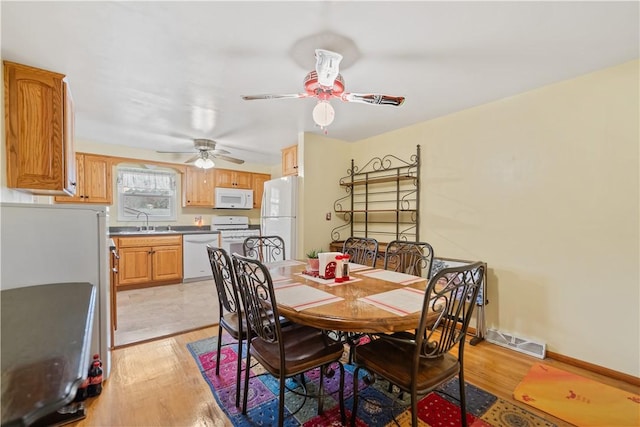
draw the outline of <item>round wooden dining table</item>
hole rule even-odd
[[[350,278],[359,280],[346,283],[336,284],[324,284],[320,283],[310,276],[301,273],[305,270],[306,263],[286,262],[276,263],[269,267],[273,280],[279,314],[297,323],[322,329],[349,332],[378,333],[386,333],[416,329],[422,313],[421,310],[407,314],[399,315],[366,302],[360,299],[396,289],[411,288],[424,292],[416,293],[416,297],[422,301],[428,280],[416,278],[415,283],[403,284],[367,276],[366,273],[371,273],[373,269],[365,269],[351,272]],[[281,283],[286,283],[287,286],[303,284],[341,298],[341,300],[299,310],[278,301],[278,291]]]

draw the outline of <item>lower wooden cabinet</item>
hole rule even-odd
[[[183,273],[182,235],[178,236],[119,237],[117,246],[120,257],[119,261],[117,289],[136,288],[166,284],[182,283]]]

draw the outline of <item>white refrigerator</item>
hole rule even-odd
[[[103,364],[103,379],[108,378],[110,370],[110,293],[109,270],[109,246],[107,235],[108,207],[87,207],[76,205],[55,205],[0,203],[0,289],[4,290],[27,286],[67,282],[90,282],[96,287],[96,301],[94,311],[91,346],[91,354],[99,353]]]
[[[261,210],[261,235],[266,236],[277,235],[283,239],[285,244],[285,253],[286,259],[295,259],[297,252],[297,220],[298,198],[298,176],[287,176],[265,182]]]

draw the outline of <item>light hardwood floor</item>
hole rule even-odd
[[[72,425],[77,427],[94,426],[232,426],[218,406],[208,386],[202,377],[186,346],[190,342],[217,335],[217,327],[211,327],[164,339],[118,349],[113,352],[113,365],[112,376],[105,384],[101,395],[89,401],[87,418]],[[466,380],[508,401],[516,403],[512,396],[512,391],[533,365],[542,361],[486,342],[482,342],[475,346],[466,345],[465,350],[465,372]],[[543,363],[600,381],[606,384],[640,394],[640,387],[546,358]],[[559,426],[568,426],[569,424],[531,408],[526,408]]]
[[[114,343],[116,347],[171,335],[182,332],[213,325],[218,323],[219,315],[219,307],[214,280],[209,280],[122,291],[117,292],[118,329],[114,333]]]

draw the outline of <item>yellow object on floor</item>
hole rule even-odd
[[[539,364],[533,366],[529,372],[514,391],[514,398],[529,405],[563,420],[578,426],[640,426],[640,395],[615,388],[581,376],[545,365]]]

